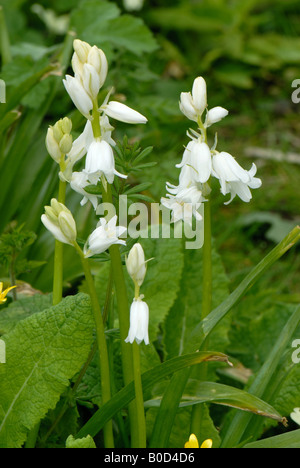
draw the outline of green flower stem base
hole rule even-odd
[[[107,402],[111,399],[110,378],[109,363],[107,346],[102,315],[94,282],[90,269],[88,260],[84,256],[82,250],[76,243],[74,246],[80,257],[86,280],[90,296],[96,327],[96,331],[99,354],[101,377],[101,382],[102,400],[103,404]],[[112,421],[111,420],[103,427],[104,443],[106,448],[114,448]]]
[[[130,323],[130,315],[127,292],[119,246],[115,244],[111,246],[109,250],[111,261],[113,278],[115,287],[119,320],[121,347],[122,360],[123,376],[125,385],[129,384],[134,380],[133,359],[133,346],[125,342],[128,334]],[[139,417],[135,399],[128,407],[129,413],[131,432],[131,444],[135,449],[139,443],[139,427],[138,423]],[[102,195],[103,199],[103,203],[113,203],[111,187],[107,182],[103,187]],[[144,413],[144,406],[143,408],[143,415]]]
[[[202,300],[201,321],[207,317],[210,313],[212,308],[212,248],[211,225],[211,203],[209,200],[204,203],[204,234],[203,257],[203,277]],[[203,403],[193,406],[191,424],[191,433],[194,433],[200,441],[204,440],[205,435],[202,434],[202,425],[204,418],[205,407]],[[207,375],[207,363],[202,363],[198,368],[198,379],[205,382]],[[208,351],[208,341],[207,339],[201,348],[201,351]]]

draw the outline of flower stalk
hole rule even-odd
[[[102,315],[94,282],[90,269],[88,259],[86,259],[81,249],[76,242],[74,246],[80,258],[85,276],[91,301],[96,327],[96,333],[98,346],[100,367],[101,371],[101,382],[102,400],[103,404],[110,400],[111,396],[109,362],[107,346]],[[112,422],[111,420],[103,427],[104,442],[106,448],[114,448],[114,443]]]

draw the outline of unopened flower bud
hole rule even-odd
[[[59,147],[61,151],[63,154],[67,154],[71,151],[73,140],[72,141],[72,136],[69,134],[65,134],[62,138],[59,144]]]
[[[77,235],[76,224],[72,214],[65,211],[63,211],[59,214],[58,219],[59,225],[61,230],[63,234],[69,241],[69,243],[74,243],[76,240]]]
[[[54,135],[53,127],[49,127],[47,132],[46,141],[46,147],[49,154],[57,163],[59,163],[61,159],[62,154],[57,141]]]
[[[51,199],[51,206],[45,206],[45,214],[42,215],[41,219],[44,225],[52,234],[57,240],[61,242],[66,244],[73,245],[76,240],[77,233],[75,221],[71,212],[63,204],[58,202],[56,199]]]
[[[133,281],[139,286],[141,286],[144,280],[146,273],[146,265],[144,252],[142,247],[140,243],[136,243],[132,248],[129,253],[128,257],[126,259],[126,264],[127,270]]]
[[[55,140],[59,143],[63,136],[64,135],[62,130],[61,127],[61,123],[59,120],[53,127],[53,133]]]
[[[73,43],[73,46],[76,53],[79,59],[82,63],[86,63],[89,52],[91,48],[91,46],[87,43],[78,39],[75,39]]]
[[[61,128],[64,134],[70,134],[72,130],[72,120],[67,117],[66,117],[61,120]]]
[[[225,109],[222,107],[214,107],[208,111],[206,121],[206,127],[209,127],[215,123],[219,122],[220,121],[227,116],[229,112]]]

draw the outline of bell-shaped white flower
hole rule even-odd
[[[257,170],[256,166],[254,163],[249,171],[244,170],[237,162],[233,156],[226,152],[219,153],[216,153],[213,157],[213,169],[212,174],[220,180],[221,192],[224,195],[231,193],[231,198],[226,204],[230,203],[237,194],[243,202],[248,202],[252,199],[252,195],[250,189],[255,189],[261,187],[262,183],[260,179],[255,177]]]
[[[143,301],[141,297],[137,298],[139,299],[134,299],[130,309],[130,326],[128,335],[125,341],[132,344],[135,340],[139,345],[143,340],[146,345],[150,344],[149,343],[149,336],[148,332],[149,320],[149,308],[146,302]]]
[[[84,254],[86,258],[90,257],[94,255],[100,254],[107,250],[111,245],[116,244],[126,245],[126,241],[119,239],[127,230],[127,228],[120,226],[116,226],[117,220],[117,216],[114,216],[111,220],[107,222],[104,218],[101,218],[96,228],[89,237],[84,247]]]
[[[148,120],[146,117],[124,104],[116,101],[110,101],[108,104],[104,103],[100,109],[108,116],[119,121],[130,124],[146,124]]]
[[[126,264],[127,270],[133,281],[139,286],[141,286],[144,280],[146,273],[147,267],[146,269],[146,264],[144,251],[140,243],[136,243],[131,249],[127,258],[126,259]]]
[[[91,98],[86,91],[83,86],[81,82],[78,78],[73,77],[67,74],[66,77],[63,81],[65,88],[73,102],[75,106],[84,116],[88,118],[90,112],[93,108],[93,103]]]
[[[115,169],[115,163],[113,151],[110,145],[106,141],[97,139],[90,144],[87,154],[86,161],[84,172],[88,177],[92,184],[96,184],[102,175],[104,175],[108,183],[112,184],[114,180],[114,176],[117,175],[122,178],[127,178],[127,176],[120,173]]]
[[[196,183],[204,183],[208,181],[211,175],[212,167],[212,162],[211,153],[209,148],[207,144],[198,140],[192,140],[187,146],[184,153],[182,161],[180,164],[176,165],[176,167],[181,168],[188,166],[192,168],[191,175],[192,180]]]
[[[95,210],[97,209],[98,203],[98,199],[97,195],[89,194],[89,193],[85,191],[85,187],[92,184],[89,182],[88,177],[84,172],[73,172],[71,177],[70,184],[71,188],[76,192],[82,195],[83,195],[83,199],[81,200],[81,204],[82,206],[86,204],[89,200],[91,202]]]
[[[44,225],[52,234],[57,240],[61,242],[66,244],[73,245],[76,240],[77,234],[76,224],[72,214],[63,204],[58,202],[56,199],[51,199],[51,206],[45,206],[45,214],[42,215],[41,219]]]
[[[190,225],[192,225],[192,220],[194,216],[196,220],[201,221],[202,217],[198,210],[204,200],[201,192],[195,185],[189,188],[185,188],[181,189],[179,185],[177,188],[177,193],[174,195],[167,194],[166,198],[163,197],[161,200],[162,205],[171,210],[172,214],[171,222],[174,223],[181,221]],[[170,191],[170,187],[167,186],[168,191]]]

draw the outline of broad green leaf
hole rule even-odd
[[[13,330],[2,338],[6,344],[6,364],[0,366],[0,447],[19,448],[26,439],[28,432],[45,416],[49,409],[53,409],[57,403],[62,393],[69,384],[70,379],[78,372],[88,356],[93,338],[94,323],[91,313],[89,297],[82,294],[72,297],[68,297],[56,306],[35,314],[18,323]]]
[[[13,302],[6,308],[0,311],[0,335],[5,334],[13,330],[14,327],[22,320],[38,312],[42,312],[42,311],[51,307],[52,303],[52,295],[46,295],[36,294],[36,295]]]
[[[92,437],[88,435],[87,437],[80,439],[76,439],[71,435],[70,435],[67,440],[66,443],[66,448],[86,448],[90,449],[92,448],[96,448],[95,442],[93,441]]]
[[[114,19],[107,23],[107,25],[98,31],[98,41],[108,42],[118,47],[126,48],[129,51],[139,55],[155,51],[158,47],[156,42],[150,30],[145,25],[141,19],[128,15],[122,15],[121,17]]]
[[[214,362],[212,361],[228,362],[228,357],[221,353],[209,352],[198,352],[193,354],[181,356],[167,361],[142,374],[142,387],[144,392],[155,384],[169,375],[182,369],[204,362]],[[132,382],[125,387],[112,397],[110,401],[103,405],[81,429],[75,437],[80,438],[87,436],[88,434],[94,437],[111,418],[118,412],[129,404],[134,398],[134,382]]]
[[[75,29],[80,39],[96,45],[105,49],[105,45],[109,43],[109,47],[114,46],[119,49],[124,48],[138,55],[147,52],[152,52],[157,48],[157,44],[151,32],[140,18],[134,17],[130,15],[124,15],[120,16],[120,11],[117,6],[113,3],[102,0],[101,1],[89,0],[83,2],[78,9],[73,12],[72,17],[71,24]]]

